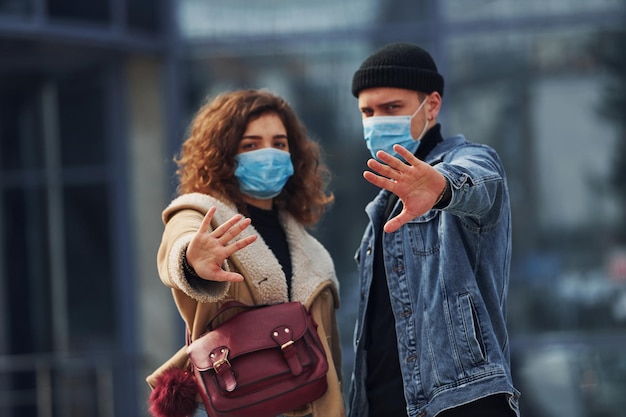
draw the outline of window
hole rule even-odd
[[[26,361],[32,365],[0,370],[0,388],[10,391],[9,402],[0,402],[0,415],[35,416],[40,395],[48,393],[50,402],[59,413],[68,417],[99,414],[94,405],[112,402],[110,398],[93,399],[101,394],[99,384],[110,382],[113,371],[110,357],[118,345],[116,322],[115,281],[112,237],[115,229],[111,224],[112,190],[111,159],[106,145],[108,112],[104,77],[96,70],[72,75],[62,79],[11,76],[0,84],[0,231],[0,334],[0,355],[13,355],[17,358],[39,354],[39,360]],[[55,358],[97,356],[102,359],[57,363]],[[41,392],[42,377],[51,388]]]
[[[31,1],[27,0],[0,0],[0,15],[26,15],[32,12],[32,8]]]
[[[57,18],[63,20],[77,20],[98,23],[109,23],[111,19],[110,12],[111,8],[109,0],[91,0],[87,1],[81,0],[48,0],[47,5],[50,18]]]

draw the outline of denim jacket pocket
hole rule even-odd
[[[457,335],[458,341],[464,343],[459,343],[459,353],[462,363],[478,364],[485,361],[485,348],[479,321],[471,297],[470,293],[460,294],[458,301],[458,306],[462,325],[457,330]],[[461,348],[466,345],[467,349]]]
[[[430,211],[418,217],[407,223],[408,240],[410,245],[411,252],[417,256],[427,256],[439,252],[439,237],[438,232],[440,212],[436,210],[430,210]]]

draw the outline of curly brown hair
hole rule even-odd
[[[246,205],[237,180],[234,174],[239,143],[247,127],[248,123],[267,113],[275,113],[282,121],[286,129],[291,158],[294,168],[294,174],[290,177],[282,191],[273,201],[276,206],[286,210],[305,226],[311,226],[319,220],[325,208],[335,197],[331,194],[326,194],[325,190],[330,180],[330,171],[323,162],[319,145],[308,137],[306,130],[289,104],[282,98],[266,90],[247,89],[224,93],[218,95],[201,106],[190,125],[188,136],[182,145],[181,153],[173,159],[178,167],[176,173],[179,178],[178,194],[198,192],[229,200],[244,214]]]

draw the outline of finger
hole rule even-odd
[[[396,187],[396,182],[387,178],[380,176],[368,171],[364,171],[363,176],[367,181],[376,186],[387,190],[393,192]]]
[[[227,231],[218,239],[221,244],[225,246],[232,240],[238,236],[244,230],[251,224],[251,218],[244,218],[239,222],[232,227]]]
[[[397,144],[396,143],[393,147],[393,148],[398,154],[404,158],[406,162],[413,166],[415,166],[418,162],[419,164],[419,159],[412,153],[402,146]],[[407,164],[403,163],[396,158],[403,166],[406,170]],[[399,169],[401,168],[396,168]]]
[[[400,172],[405,172],[409,167],[406,162],[397,157],[383,151],[379,151],[377,154],[377,158],[394,169]],[[400,147],[397,149],[403,150],[410,154],[410,152],[400,145],[395,144],[394,147]]]
[[[237,214],[233,216],[228,220],[216,228],[211,234],[213,237],[218,238],[222,237],[229,230],[243,218],[243,215],[239,214]]]
[[[396,179],[399,177],[400,173],[398,170],[394,169],[387,165],[383,164],[378,161],[374,159],[369,159],[367,163],[368,167],[379,174],[390,179]]]
[[[385,224],[383,228],[385,232],[390,233],[395,231],[405,224],[411,221],[420,215],[424,214],[427,210],[423,210],[416,212],[411,212],[407,209],[405,204],[403,209],[398,215],[391,219]]]
[[[396,231],[410,219],[406,220],[402,220],[402,216],[401,214],[386,222],[384,226],[384,231],[387,233],[391,233]]]
[[[241,274],[233,272],[225,271],[226,270],[221,270],[213,276],[212,281],[218,281],[223,282],[227,281],[234,282],[240,282],[244,280],[243,276]]]
[[[246,247],[252,243],[257,240],[257,235],[251,235],[244,238],[238,240],[226,246],[225,249],[227,256],[230,256],[237,251],[242,249]]]
[[[216,207],[212,205],[206,213],[204,217],[198,230],[199,233],[205,233],[209,231],[210,229],[210,225],[213,217],[216,211]]]

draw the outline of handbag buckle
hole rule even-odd
[[[293,340],[289,340],[289,341],[281,345],[281,350],[283,350],[287,348],[295,342]]]
[[[218,373],[219,371],[219,369],[222,365],[227,364],[229,368],[231,365],[227,358],[222,358],[213,363],[213,367]]]
[[[292,374],[297,376],[303,372],[303,367],[298,356],[297,351],[293,337],[293,331],[287,326],[279,326],[273,330],[271,335],[275,342],[280,346],[282,354]]]
[[[230,352],[229,348],[225,346],[222,346],[217,348],[210,352],[209,356],[213,369],[217,372],[219,372],[219,368],[226,364],[230,367],[231,365],[228,360],[228,356]]]
[[[237,387],[237,382],[233,373],[228,357],[230,351],[228,347],[222,346],[213,350],[209,355],[210,360],[217,377],[219,383],[226,391],[231,392]]]

